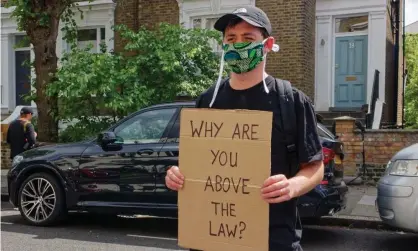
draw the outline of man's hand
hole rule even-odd
[[[266,202],[271,203],[279,203],[284,202],[290,200],[295,197],[295,192],[291,184],[290,180],[287,179],[284,175],[280,174],[281,175],[275,175],[268,178],[264,183],[261,190],[262,194],[262,197]]]
[[[173,166],[167,170],[167,173],[165,179],[166,186],[171,189],[176,191],[180,190],[183,186],[184,181],[184,177],[177,166]]]

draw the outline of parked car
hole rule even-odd
[[[384,175],[378,182],[378,192],[376,202],[381,220],[385,223],[391,226],[411,231],[418,232],[418,143],[403,149],[394,155],[387,165],[386,171]]]
[[[65,216],[68,210],[79,209],[94,212],[101,212],[119,214],[142,214],[156,216],[177,216],[177,193],[168,189],[165,184],[166,171],[170,166],[178,164],[179,148],[180,114],[181,108],[194,107],[194,102],[178,102],[158,105],[143,109],[123,119],[96,138],[77,143],[45,146],[28,151],[15,157],[8,175],[8,185],[10,202],[19,209],[24,219],[35,225],[46,225],[55,223]],[[343,153],[342,144],[322,125],[318,123],[318,131],[321,137],[325,157],[326,171],[322,183],[299,200],[299,206],[302,217],[318,217],[336,212],[345,207],[347,187],[342,180],[342,165]]]

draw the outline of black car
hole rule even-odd
[[[137,214],[177,217],[177,193],[168,189],[165,184],[165,176],[167,168],[178,163],[179,149],[179,115],[182,108],[194,107],[194,102],[178,102],[147,107],[123,119],[106,132],[100,133],[97,139],[92,139],[77,143],[45,146],[33,149],[15,157],[8,175],[9,201],[20,210],[22,216],[30,223],[36,225],[47,225],[55,223],[64,218],[69,210],[74,210],[118,214]],[[341,161],[343,157],[342,144],[322,125],[318,123],[318,131],[321,137],[325,156],[326,171],[323,182],[310,192],[299,199],[299,206],[302,217],[318,217],[339,211],[346,203],[345,195],[347,188],[342,179]]]

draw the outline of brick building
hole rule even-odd
[[[315,109],[329,119],[340,115],[358,113],[361,107],[367,104],[371,107],[375,70],[379,71],[378,80],[378,97],[383,106],[383,121],[392,124],[400,124],[402,116],[403,69],[401,29],[403,20],[402,16],[403,0],[233,0],[96,0],[91,3],[87,2],[79,3],[84,10],[84,19],[76,18],[80,28],[79,37],[79,46],[84,46],[88,43],[94,43],[93,51],[98,50],[100,42],[105,41],[108,48],[122,51],[124,43],[117,34],[113,34],[111,27],[115,24],[125,24],[133,30],[143,25],[151,26],[160,22],[166,22],[174,24],[181,24],[189,28],[195,27],[212,28],[216,18],[239,7],[256,6],[264,10],[271,20],[275,37],[281,49],[278,53],[271,53],[268,58],[267,71],[271,75],[289,80],[313,99],[315,103]],[[2,29],[1,33],[2,45],[2,92],[1,105],[2,113],[10,113],[18,105],[26,105],[19,95],[30,91],[28,80],[20,77],[31,71],[20,64],[23,60],[33,57],[30,47],[15,49],[13,45],[25,35],[16,31],[16,23],[10,16],[11,9],[2,7]],[[59,57],[68,48],[60,32],[58,36],[57,53]]]

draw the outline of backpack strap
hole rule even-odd
[[[296,131],[297,125],[296,121],[295,106],[293,91],[293,89],[289,81],[278,79],[276,79],[277,91],[279,98],[279,103],[281,115],[281,123],[285,137],[284,139],[288,153],[290,164],[290,177],[292,177],[298,172],[299,168],[299,164],[297,155],[296,142],[297,136]]]
[[[25,121],[23,125],[24,133],[26,133],[27,128],[27,124],[31,123],[29,121]]]

